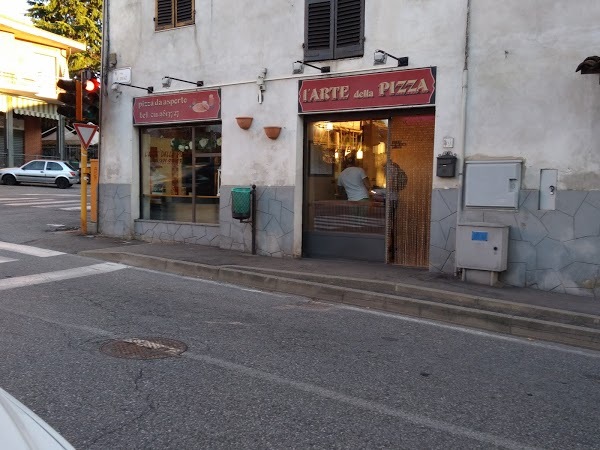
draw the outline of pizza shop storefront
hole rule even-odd
[[[299,112],[304,118],[303,256],[352,259],[382,262],[414,267],[428,267],[435,122],[435,87],[436,71],[434,67],[351,76],[302,80],[299,84]],[[362,177],[368,197],[357,194]]]

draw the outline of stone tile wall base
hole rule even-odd
[[[259,186],[256,191],[257,199],[256,224],[256,254],[277,257],[293,257],[294,191],[294,186],[277,186],[273,187]],[[221,186],[220,216],[221,234],[220,248],[237,250],[249,253],[252,251],[252,225],[232,218],[231,205],[231,191],[234,186]]]
[[[131,239],[134,235],[133,224],[131,210],[131,186],[128,184],[100,184],[98,191],[98,232],[107,236],[118,237],[126,239]]]
[[[518,211],[488,210],[465,210],[462,218],[462,222],[490,222],[506,224],[510,227],[509,236],[508,270],[500,274],[500,281],[506,284],[591,297],[600,300],[600,191],[557,191],[556,210],[550,211],[538,210],[538,190],[522,190],[520,196]],[[433,190],[430,256],[430,270],[448,273],[454,273],[454,257],[457,214],[456,215],[458,189]]]
[[[166,243],[171,242],[212,246],[220,247],[220,228],[218,224],[213,225],[177,222],[144,220],[135,220],[135,238],[149,242],[162,242]]]

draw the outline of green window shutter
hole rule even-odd
[[[364,16],[365,4],[364,0],[337,0],[336,18],[335,27],[335,39],[334,58],[342,58],[361,56],[364,54]]]
[[[155,25],[155,29],[158,30],[170,28],[174,27],[174,19],[173,0],[156,0],[156,8]]]
[[[305,15],[305,28],[304,61],[313,61],[333,59],[334,0],[306,0]]]
[[[194,0],[176,0],[176,26],[190,25],[194,23]]]

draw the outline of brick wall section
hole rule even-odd
[[[24,119],[24,151],[25,161],[27,161],[38,158],[42,155],[41,122],[41,118],[25,116]]]

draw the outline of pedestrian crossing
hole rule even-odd
[[[128,267],[117,263],[100,263],[87,266],[78,265],[77,267],[40,273],[29,274],[13,277],[0,278],[0,291],[2,291],[67,280],[109,273],[121,270]],[[51,258],[67,254],[62,252],[31,246],[0,241],[0,253],[9,253],[9,256],[0,256],[0,263],[18,263],[22,261],[11,256],[24,255],[28,257],[45,258]],[[54,261],[51,259],[50,264]]]
[[[6,196],[0,197],[0,207],[27,207],[45,209],[50,209],[66,211],[81,211],[81,200],[80,195],[76,193],[70,194],[38,194],[24,193],[11,196]],[[88,196],[87,207],[87,211],[91,210]]]

